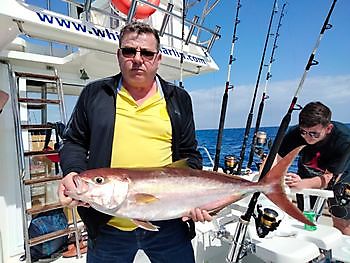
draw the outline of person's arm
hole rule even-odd
[[[344,142],[338,147],[336,152],[334,152],[332,160],[329,161],[328,170],[332,171],[335,174],[342,174],[345,170],[347,168],[348,162],[350,159],[350,142]]]
[[[191,99],[187,92],[181,95],[181,106],[184,107],[181,114],[182,114],[181,119],[182,117],[181,127],[179,127],[181,131],[178,148],[179,150],[179,155],[181,159],[187,159],[188,164],[191,168],[198,169],[202,169],[202,157],[200,153],[197,149],[197,143],[195,131],[195,127],[193,114],[192,103]]]
[[[78,100],[69,122],[65,130],[63,137],[63,142],[59,150],[60,161],[60,165],[64,176],[61,180],[58,187],[58,195],[60,203],[65,206],[72,207],[79,205],[84,205],[84,204],[67,196],[65,191],[75,191],[76,186],[73,180],[73,176],[87,169],[88,140],[87,138],[88,132],[88,127],[86,118],[84,101],[86,94],[84,89]]]
[[[79,97],[71,117],[64,132],[62,144],[59,150],[60,160],[60,165],[62,169],[64,176],[71,172],[75,172],[79,173],[87,169],[87,159],[89,147],[89,128],[86,111],[86,102],[87,92],[85,88]]]
[[[298,174],[294,173],[287,173],[285,180],[286,184],[291,188],[300,189],[311,188],[322,189],[326,187],[332,178],[333,177],[333,173],[326,171],[323,175],[312,177],[314,178],[309,178],[301,179],[301,178]]]
[[[328,164],[327,169],[324,174],[310,178],[301,179],[299,175],[294,173],[288,173],[286,177],[286,183],[289,187],[299,189],[309,188],[313,188],[322,189],[327,187],[333,176],[337,176],[345,170],[347,162],[350,157],[350,147],[346,142],[338,148],[338,152],[334,154],[334,157],[330,160],[328,160]]]
[[[310,188],[314,188],[321,189],[326,187],[333,176],[333,173],[327,171],[322,175],[311,178],[307,178],[303,179],[296,173],[288,172],[285,177],[285,183],[291,188],[301,189]],[[275,165],[278,161],[282,159],[282,157],[281,156],[277,154],[273,165]]]

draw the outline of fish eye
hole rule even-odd
[[[98,184],[103,184],[105,180],[104,179],[103,177],[97,176],[98,177],[94,177],[93,181]]]

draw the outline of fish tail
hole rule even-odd
[[[268,186],[264,189],[268,189],[264,194],[274,203],[279,207],[285,212],[294,218],[305,224],[313,226],[315,225],[307,219],[303,214],[288,198],[285,192],[284,181],[284,176],[292,162],[299,152],[303,147],[303,145],[293,150],[289,153],[274,166],[266,175],[261,181],[260,184]]]

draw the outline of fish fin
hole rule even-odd
[[[265,194],[268,198],[285,212],[294,218],[305,224],[313,226],[315,225],[307,219],[303,214],[288,198],[285,192],[284,184],[283,179],[284,181],[284,175],[286,174],[289,167],[293,161],[300,151],[304,146],[301,146],[296,148],[290,152],[283,158],[267,173],[265,177],[262,178],[261,183],[271,187]]]
[[[150,194],[144,193],[138,193],[134,195],[134,200],[135,198],[136,203],[150,203],[160,200],[155,196]]]
[[[164,167],[180,168],[189,168],[189,166],[187,162],[187,157],[186,159],[182,159],[174,162]]]
[[[135,219],[131,219],[132,222],[139,227],[146,230],[151,231],[158,231],[159,227],[155,225],[154,225],[148,221],[144,221]]]

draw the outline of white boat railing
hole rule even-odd
[[[89,22],[93,22],[91,14],[91,11],[101,13],[99,14],[108,16],[112,19],[116,19],[121,21],[124,23],[130,23],[133,19],[138,4],[142,4],[144,6],[149,6],[160,12],[163,17],[162,23],[160,25],[153,25],[159,32],[160,36],[166,35],[177,40],[184,41],[186,45],[191,44],[202,48],[209,53],[216,40],[217,40],[221,37],[219,33],[221,28],[216,25],[214,30],[208,28],[197,22],[204,20],[204,14],[200,17],[195,15],[192,20],[186,19],[188,18],[183,19],[182,14],[182,6],[176,10],[177,5],[173,11],[174,5],[170,1],[165,8],[153,4],[145,0],[131,0],[129,12],[127,16],[118,14],[118,11],[110,4],[111,9],[110,13],[100,8],[95,7],[93,1],[85,1],[85,5],[75,0],[61,0],[79,8],[85,11],[85,19]],[[170,30],[165,30],[169,22],[169,17],[181,23],[183,22],[189,30],[186,30],[187,34],[183,39],[181,32],[177,32]],[[203,32],[207,34],[208,38],[202,41],[198,38],[199,32]],[[192,37],[195,30],[198,32],[197,37]]]
[[[197,149],[200,150],[205,151],[203,152],[207,155],[206,156],[209,160],[211,165],[210,167],[206,166],[208,169],[213,169],[214,165],[214,162],[208,150],[205,146],[198,146]]]

